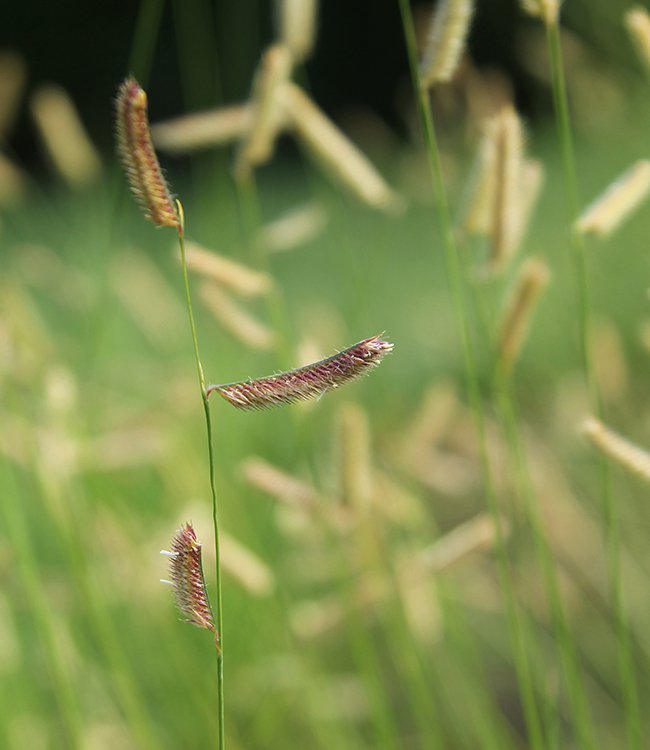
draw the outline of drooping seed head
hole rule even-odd
[[[148,219],[158,226],[169,226],[181,231],[181,218],[164,177],[152,144],[147,111],[147,95],[134,78],[130,77],[121,84],[116,100],[116,117],[117,149],[128,179],[132,192]]]
[[[244,410],[262,409],[274,406],[285,405],[319,396],[367,373],[379,364],[386,355],[392,351],[393,345],[376,336],[364,340],[343,351],[328,358],[307,366],[268,377],[229,384],[209,386],[207,390],[208,395],[214,390],[235,407]]]
[[[186,523],[173,537],[170,551],[160,552],[170,559],[170,583],[174,587],[177,606],[188,622],[200,628],[206,629],[216,634],[216,628],[206,589],[202,567],[201,545],[197,539],[195,531],[190,523]]]

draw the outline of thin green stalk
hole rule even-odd
[[[495,386],[502,420],[505,428],[511,456],[518,479],[519,493],[523,502],[526,520],[532,532],[535,554],[541,569],[559,652],[561,664],[567,686],[581,748],[592,749],[596,747],[588,705],[580,673],[579,661],[574,645],[561,598],[555,563],[543,527],[530,476],[525,454],[516,407],[509,385],[509,381],[501,374],[497,373]]]
[[[400,8],[412,78],[423,131],[440,227],[444,248],[447,269],[462,348],[468,390],[478,434],[486,493],[486,499],[495,524],[500,578],[505,597],[507,618],[513,644],[513,657],[522,695],[522,701],[531,747],[535,750],[541,750],[544,746],[542,729],[535,697],[528,651],[529,646],[521,612],[517,612],[512,585],[510,565],[505,547],[503,530],[493,484],[487,451],[484,416],[471,338],[463,301],[464,293],[462,275],[442,173],[439,150],[427,92],[420,84],[418,72],[415,36],[410,7],[408,0],[399,0]]]
[[[58,714],[65,737],[65,746],[74,750],[82,748],[82,719],[77,699],[77,693],[57,642],[56,627],[51,616],[52,607],[47,598],[39,571],[36,553],[23,512],[23,504],[18,501],[17,482],[9,462],[5,459],[5,474],[17,490],[4,502],[0,503],[4,522],[12,547],[16,551],[15,560],[17,570],[23,591],[38,624],[38,631],[43,640],[43,648],[54,689],[54,696],[59,709]]]
[[[216,604],[215,609],[217,633],[216,637],[217,673],[217,696],[219,724],[218,749],[225,750],[225,713],[223,659],[223,617],[219,527],[217,495],[215,481],[215,467],[212,424],[204,375],[200,357],[191,297],[186,260],[184,236],[184,214],[181,202],[177,201],[180,220],[178,235],[186,300],[188,315],[193,343],[196,366],[205,418],[209,466],[209,477],[212,505],[212,512],[215,552]]]
[[[632,654],[630,628],[626,613],[621,580],[621,544],[618,520],[611,489],[608,464],[604,458],[599,458],[603,496],[603,522],[611,602],[615,618],[620,679],[622,688],[628,746],[633,750],[640,750],[642,737],[638,695]],[[559,29],[557,22],[546,26],[547,43],[551,65],[553,90],[558,134],[561,143],[564,174],[571,226],[578,215],[579,206],[576,167]],[[590,350],[590,331],[591,317],[585,243],[581,235],[572,230],[571,234],[578,296],[580,339],[584,373],[592,409],[597,416],[602,418],[603,411]]]

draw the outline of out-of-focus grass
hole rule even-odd
[[[273,591],[257,597],[226,573],[225,608],[227,730],[230,747],[526,747],[521,708],[493,554],[485,551],[411,591],[397,575],[403,560],[485,509],[444,265],[427,196],[424,157],[415,147],[401,146],[379,156],[386,175],[412,200],[404,217],[381,217],[341,196],[312,171],[264,169],[258,186],[262,213],[269,219],[311,195],[325,204],[330,223],[315,241],[269,260],[286,314],[291,348],[307,337],[325,354],[385,329],[396,351],[372,377],[305,408],[247,414],[215,402],[218,484],[224,529],[256,553],[273,574]],[[166,571],[159,553],[182,521],[193,520],[210,560],[209,502],[201,418],[172,233],[152,230],[110,180],[83,195],[34,184],[22,204],[2,214],[3,277],[0,283],[0,387],[2,394],[0,552],[0,744],[9,748],[74,746],[64,731],[66,715],[81,747],[205,747],[215,740],[214,678],[207,635],[179,623],[168,590],[157,583]],[[588,407],[581,382],[576,313],[557,145],[552,130],[541,125],[530,132],[529,148],[548,169],[545,189],[521,255],[543,255],[554,273],[515,375],[514,390],[538,503],[554,558],[594,725],[603,748],[625,747],[622,706],[600,528],[599,481],[594,458],[576,432]],[[609,240],[589,243],[589,280],[601,344],[595,346],[607,420],[623,432],[648,446],[647,347],[638,334],[648,316],[647,208],[643,208]],[[518,603],[532,615],[535,649],[531,656],[536,699],[557,717],[558,747],[577,746],[548,610],[494,405],[488,404],[488,432],[499,501],[512,526],[508,545]],[[350,400],[362,406],[371,426],[375,488],[371,507],[355,525],[331,528],[319,517],[288,511],[244,482],[241,461],[257,455],[314,484],[328,510],[341,506],[339,415]],[[601,118],[583,102],[576,132],[579,179],[584,204],[646,150],[649,112],[637,81],[614,79],[619,105]],[[647,488],[614,470],[613,490],[623,543],[622,571],[642,706],[648,696]],[[254,264],[235,191],[223,171],[191,184],[181,163],[171,171],[192,238],[229,256]],[[266,374],[279,366],[274,354],[249,350],[227,335],[200,306],[197,320],[208,380],[219,382]],[[428,388],[447,385],[458,397],[420,467],[429,480],[416,476],[403,444]],[[467,168],[466,145],[443,133],[450,191],[455,203]],[[493,333],[507,281],[471,284]],[[482,389],[489,394],[491,365],[489,343],[477,333]],[[251,308],[269,322],[263,300]],[[149,283],[133,286],[139,268]],[[372,599],[379,580],[386,594]]]

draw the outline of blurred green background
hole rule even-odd
[[[457,328],[396,4],[328,2],[321,4],[317,50],[295,76],[405,200],[404,213],[386,216],[349,196],[284,134],[275,159],[257,171],[254,193],[239,189],[230,175],[236,144],[160,160],[184,205],[189,239],[273,278],[273,295],[233,300],[271,333],[271,345],[250,345],[232,333],[232,318],[202,304],[201,276],[192,275],[199,337],[208,381],[223,382],[260,376],[327,355],[383,330],[396,349],[372,376],[309,405],[246,414],[214,401],[218,486],[223,527],[232,545],[224,555],[226,727],[229,748],[532,748],[508,604],[511,597],[531,672],[532,698],[542,725],[542,747],[629,748],[630,684],[641,707],[649,699],[648,490],[640,480],[614,468],[609,479],[615,519],[603,515],[601,466],[578,432],[590,408],[581,370],[575,272],[542,27],[509,2],[480,2],[469,46],[474,65],[432,98],[453,217],[458,217],[479,132],[491,98],[511,89],[528,125],[526,151],[545,165],[545,186],[518,256],[503,278],[483,279],[484,242],[463,241],[460,256],[499,509],[507,521],[505,581],[493,535],[446,567],[445,534],[489,515]],[[133,204],[112,149],[112,98],[124,73],[132,69],[148,88],[152,121],[246,99],[260,54],[275,35],[271,4],[197,2],[3,7],[0,44],[26,72],[2,139],[4,155],[18,172],[2,178],[0,209],[0,748],[202,748],[216,746],[215,680],[211,637],[179,621],[160,554],[182,522],[192,520],[203,543],[208,589],[213,590],[213,559],[205,440],[174,232],[147,224]],[[621,25],[625,3],[567,1],[563,41],[582,206],[648,151],[648,84]],[[609,239],[588,242],[587,254],[595,369],[607,422],[642,445],[650,446],[648,209],[645,205]],[[553,273],[511,383],[522,457],[514,454],[493,379],[494,347],[504,304],[523,257],[542,256]],[[57,172],[39,141],[30,106],[45,82],[66,88],[98,149],[99,167],[86,181],[71,182]],[[270,222],[304,204],[317,208],[323,224],[296,247],[271,254],[260,238]],[[315,497],[313,508],[273,497],[254,480],[254,457],[301,481]],[[537,507],[561,591],[566,631],[556,624],[526,503]],[[630,623],[631,680],[622,679],[619,600]],[[620,534],[619,574],[612,587],[609,543],[613,526]],[[566,640],[577,657],[579,687],[566,681]],[[429,574],[410,581],[407,571],[431,554]],[[488,104],[475,105],[472,70]],[[576,695],[585,697],[586,718],[576,719]]]

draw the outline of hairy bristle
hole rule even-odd
[[[474,0],[439,0],[433,15],[420,68],[420,78],[422,87],[429,88],[433,85],[451,80],[457,69],[462,54],[465,48],[466,42],[474,7]]]
[[[605,192],[590,204],[577,219],[575,228],[579,233],[606,236],[612,233],[640,204],[650,194],[650,160],[639,160],[604,191]]]
[[[361,200],[372,207],[391,213],[399,212],[403,206],[403,201],[388,185],[366,157],[325,115],[307,95],[296,85],[289,83],[282,89],[289,121],[298,137],[319,163],[343,185]]]
[[[186,621],[191,623],[200,628],[206,629],[216,634],[216,628],[206,589],[202,567],[201,545],[197,539],[195,531],[190,523],[186,523],[176,534],[172,540],[171,551],[160,553],[169,558],[170,583],[174,586],[176,602],[181,613],[186,617]]]
[[[151,125],[151,134],[156,147],[171,153],[185,153],[230,143],[244,136],[251,125],[252,117],[252,106],[248,103],[222,107],[179,117]]]
[[[586,438],[603,454],[616,462],[624,468],[650,482],[650,453],[612,430],[596,418],[590,417],[583,422],[581,429]]]
[[[116,116],[117,148],[133,194],[149,220],[159,226],[169,226],[181,231],[181,222],[177,208],[165,180],[151,141],[147,110],[147,95],[134,78],[127,78],[120,87],[116,100]]]
[[[296,62],[302,62],[308,58],[313,50],[316,33],[317,0],[280,0],[278,11],[279,16],[278,23],[281,40],[290,50]]]
[[[546,286],[550,278],[550,272],[548,266],[541,259],[531,258],[524,262],[519,272],[512,291],[511,297],[502,320],[498,342],[498,352],[499,362],[504,372],[508,372],[521,351],[539,296]]]
[[[235,407],[244,410],[264,409],[269,407],[285,405],[319,396],[367,373],[381,362],[384,357],[393,349],[393,345],[376,336],[364,340],[343,351],[328,358],[307,366],[268,377],[222,385],[210,385],[207,390],[208,395],[215,391]]]

